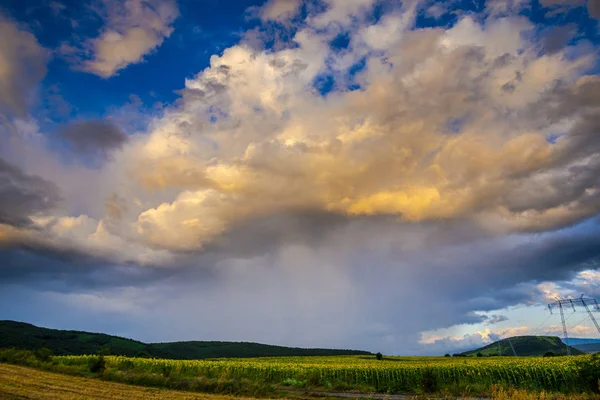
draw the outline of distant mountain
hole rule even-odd
[[[569,338],[568,341],[569,345],[583,352],[592,354],[600,352],[600,339],[586,338]],[[562,338],[563,343],[566,341]]]
[[[588,338],[570,338],[569,337],[568,342],[571,346],[574,346],[584,344],[600,344],[600,339]],[[564,344],[565,340],[566,339],[561,339]]]
[[[586,353],[593,354],[600,352],[600,343],[589,343],[585,344],[582,344],[574,345],[575,348]]]
[[[137,356],[147,356],[171,359],[192,359],[234,357],[294,356],[358,355],[370,355],[370,352],[353,350],[319,349],[296,348],[243,342],[195,341],[163,343],[151,343],[147,344],[139,341],[100,333],[94,333],[43,328],[25,323],[5,320],[0,322],[0,348],[12,347],[33,350],[43,347],[50,349],[55,355],[73,355],[94,354],[107,347],[112,355]]]
[[[515,351],[518,356],[542,356],[547,353],[550,352],[556,355],[567,355],[566,346],[559,337],[543,336],[518,336],[509,338]],[[484,356],[501,355],[511,356],[513,353],[508,338],[494,343],[493,343],[478,349],[473,350],[462,353],[463,355],[472,356],[476,356],[479,352]],[[571,346],[571,354],[583,354],[584,352]]]

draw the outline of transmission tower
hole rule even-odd
[[[589,300],[593,301],[595,310],[600,312],[600,307],[595,299],[584,299],[583,294],[582,295],[580,299],[579,299],[584,307],[588,313],[595,326],[599,333],[600,333],[600,327],[599,325],[585,301]]]
[[[567,355],[571,355],[569,344],[568,345],[569,340],[567,328],[565,319],[564,314],[564,305],[570,305],[575,313],[576,310],[574,305],[579,304],[585,308],[587,312],[594,324],[600,334],[600,327],[589,307],[588,304],[593,304],[595,311],[600,311],[600,307],[595,299],[589,298],[584,298],[583,293],[580,298],[572,299],[562,299],[558,298],[555,302],[548,304],[548,309],[552,315],[552,308],[555,307],[559,309],[563,329],[563,333],[566,347],[567,351]]]
[[[514,356],[517,356],[517,354],[515,350],[511,340],[509,339],[511,338],[507,338],[508,341]]]

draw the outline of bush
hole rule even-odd
[[[307,382],[302,380],[298,380],[294,378],[288,378],[283,381],[283,385],[285,386],[300,387],[305,387]]]
[[[105,347],[98,351],[97,354],[99,356],[107,356],[111,355],[110,348],[106,347]]]
[[[542,356],[545,357],[553,357],[556,355],[553,352],[549,351],[547,352]]]
[[[103,355],[93,357],[88,361],[88,365],[90,372],[95,373],[103,373],[105,369],[106,365],[106,362]]]
[[[383,357],[382,353],[378,352],[377,354],[376,352],[376,359],[378,360],[382,360],[383,358]]]
[[[51,350],[47,348],[43,347],[37,350],[36,350],[34,354],[37,359],[42,362],[47,362],[51,361],[53,354]]]
[[[134,356],[137,358],[151,358],[150,354],[145,351],[140,351]]]
[[[477,355],[477,357],[483,357],[483,354],[480,352],[478,352]]]
[[[3,362],[28,366],[37,366],[38,361],[33,352],[26,350],[21,350],[13,348],[8,349],[0,350],[0,362]]]

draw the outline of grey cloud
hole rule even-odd
[[[523,212],[529,210],[542,211],[583,199],[588,196],[589,190],[600,188],[600,158],[596,157],[584,164],[580,163],[564,169],[546,171],[537,179],[533,177],[507,193],[506,204],[511,212]]]
[[[37,176],[32,175],[28,175],[19,168],[0,159],[0,223],[5,223],[18,226],[28,225],[31,221],[28,217],[52,208],[60,201],[59,189],[55,184]]]
[[[47,51],[40,46],[33,34],[22,29],[15,23],[6,19],[0,13],[0,37],[4,39],[0,40],[0,113],[22,117],[26,115],[32,98],[33,90],[46,74]]]
[[[564,47],[573,36],[576,32],[576,25],[568,25],[566,26],[557,26],[549,28],[543,35],[542,42],[543,49],[548,53],[552,54],[563,49]]]
[[[107,121],[85,121],[72,123],[59,132],[59,136],[68,141],[72,146],[75,152],[82,156],[91,157],[93,160],[100,161],[107,159],[112,151],[119,149],[128,141],[128,136],[117,126]]]
[[[600,0],[588,0],[588,4],[587,5],[589,14],[594,18],[599,19],[600,19]]]
[[[504,315],[498,315],[494,314],[494,315],[485,316],[484,320],[486,324],[491,325],[499,323],[505,321],[509,320],[507,319],[509,318]]]
[[[540,4],[544,7],[550,8],[550,11],[546,14],[550,16],[555,14],[568,12],[571,8],[576,7],[584,6],[586,1],[587,0],[540,0]]]
[[[424,352],[418,342],[421,331],[449,326],[459,323],[479,323],[486,319],[472,314],[473,310],[489,311],[533,300],[531,282],[541,279],[570,279],[586,262],[599,256],[600,243],[594,233],[573,238],[553,234],[515,247],[493,237],[474,243],[467,239],[463,244],[432,241],[430,236],[450,227],[432,225],[428,228],[404,224],[392,230],[371,221],[358,221],[356,225],[342,224],[329,233],[307,230],[315,242],[287,240],[267,254],[238,254],[234,256],[202,254],[190,257],[183,268],[151,273],[143,267],[138,267],[141,279],[136,284],[140,290],[152,289],[155,305],[147,313],[164,315],[171,332],[159,330],[152,333],[163,340],[181,339],[185,331],[186,339],[211,338],[234,340],[257,340],[283,344],[346,346],[406,354]],[[102,293],[113,293],[114,289],[132,282],[131,276],[115,268],[96,268],[85,274],[70,274],[69,279],[86,294],[94,287]],[[389,242],[374,241],[373,231],[389,233]],[[492,315],[486,322],[501,322],[502,316]],[[190,307],[194,307],[195,318],[189,318]],[[133,302],[143,302],[144,295]]]
[[[502,315],[481,316],[473,314],[473,310],[491,311],[511,305],[540,301],[531,295],[536,282],[546,280],[568,280],[600,257],[600,238],[597,225],[585,234],[564,233],[537,235],[518,244],[487,234],[468,221],[460,220],[414,224],[396,222],[393,217],[353,218],[304,211],[295,214],[275,215],[252,219],[237,225],[201,253],[182,254],[174,262],[179,268],[132,264],[122,265],[67,249],[51,249],[30,243],[1,253],[0,280],[31,289],[64,293],[76,300],[79,295],[125,301],[141,308],[122,328],[137,332],[133,337],[142,338],[152,315],[163,315],[169,330],[152,330],[152,340],[212,339],[229,340],[250,340],[291,345],[352,347],[391,353],[416,354],[425,351],[419,341],[421,331],[446,327],[461,323],[496,323],[504,320]],[[139,294],[126,299],[128,287],[135,287]],[[195,318],[188,317],[193,306]]]
[[[136,265],[118,264],[100,257],[91,256],[72,248],[63,248],[47,246],[31,242],[25,242],[15,247],[7,249],[0,248],[0,281],[4,284],[12,284],[27,287],[34,290],[49,291],[63,293],[94,290],[105,290],[138,285],[142,286],[151,284],[168,278],[174,273],[168,269],[150,265],[143,267]]]

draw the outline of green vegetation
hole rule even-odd
[[[549,393],[577,394],[598,392],[598,381],[600,374],[600,356],[591,355],[564,357],[388,357],[378,360],[372,356],[301,357],[282,357],[246,359],[174,360],[131,358],[119,356],[103,356],[103,367],[98,369],[99,356],[54,356],[47,362],[40,360],[31,352],[19,350],[0,350],[0,362],[6,362],[73,374],[95,376],[106,380],[145,386],[201,392],[257,396],[270,396],[286,388],[294,387],[309,390],[424,394],[488,396],[496,390],[513,388],[538,393],[545,391]]]
[[[497,343],[469,352],[451,357],[447,354],[443,357],[392,357],[362,352],[349,356],[315,356],[320,353],[343,353],[345,350],[298,349],[249,343],[213,342],[188,342],[149,344],[108,335],[47,329],[9,321],[0,321],[0,346],[14,346],[31,350],[8,349],[0,350],[0,362],[22,365],[66,374],[100,378],[104,380],[153,387],[208,393],[218,393],[231,395],[272,396],[286,390],[295,389],[326,391],[352,391],[364,393],[396,393],[485,396],[500,394],[504,398],[527,398],[523,393],[546,393],[590,396],[599,391],[600,355],[586,355],[563,357],[565,346],[557,337],[518,337],[511,340],[519,355],[542,355],[546,357],[491,357],[499,352]],[[512,353],[506,340],[500,343],[503,355]],[[234,355],[239,357],[264,356],[261,358],[217,358]],[[287,353],[313,357],[293,356],[287,357],[278,355]],[[123,354],[137,357],[114,356],[109,354]],[[277,357],[263,357],[274,353]],[[64,355],[83,353],[91,355]]]
[[[314,349],[294,348],[253,343],[238,342],[198,341],[147,344],[142,342],[105,334],[50,329],[38,327],[30,324],[12,321],[0,321],[0,348],[16,348],[30,350],[37,350],[41,348],[47,348],[55,355],[76,355],[95,354],[104,349],[109,349],[111,354],[133,357],[151,357],[182,360],[210,358],[233,357],[243,358],[247,357],[280,356],[316,356],[339,355],[369,355],[369,352],[352,350]]]
[[[52,400],[56,399],[67,400],[98,399],[123,400],[228,400],[252,400],[252,398],[227,395],[204,394],[144,387],[110,382],[94,379],[52,373],[14,365],[0,364],[0,398],[4,400]],[[590,394],[567,395],[552,393],[538,392],[534,393],[495,385],[491,388],[490,397],[496,400],[586,400],[597,399],[596,395]],[[282,395],[286,398],[308,398],[301,393],[287,392]],[[290,387],[302,387],[303,383],[290,379],[288,383]],[[309,398],[317,400],[313,395]]]
[[[510,339],[515,350],[518,356],[543,356],[548,353],[552,353],[555,355],[566,355],[566,346],[559,337],[543,336],[517,336]],[[462,355],[471,356],[497,356],[500,348],[500,354],[504,356],[512,356],[513,352],[507,339],[504,339],[499,342],[495,342],[481,348],[462,353]],[[571,346],[571,355],[578,355],[584,354],[584,352]]]

